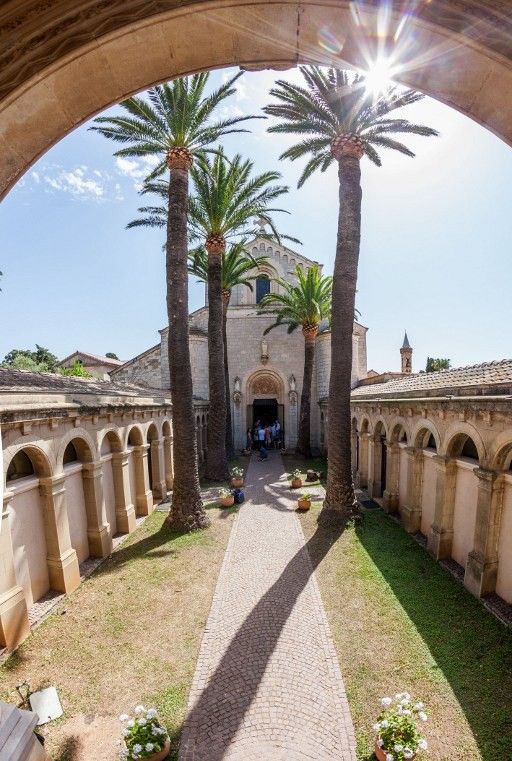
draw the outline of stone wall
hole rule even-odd
[[[144,352],[115,370],[110,372],[110,377],[114,382],[129,383],[159,389],[165,389],[169,387],[169,383],[163,384],[161,361],[161,346],[159,344]]]

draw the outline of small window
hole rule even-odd
[[[75,447],[73,442],[69,442],[64,452],[63,461],[64,465],[74,462],[78,461],[78,455]]]
[[[266,275],[259,275],[256,280],[256,303],[260,303],[264,296],[270,293],[270,278]]]
[[[7,470],[6,478],[7,482],[26,477],[34,474],[34,469],[31,461],[27,454],[21,449],[13,458]]]

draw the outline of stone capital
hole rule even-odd
[[[88,462],[83,464],[82,471],[83,478],[94,478],[102,476],[102,462]]]
[[[56,495],[65,491],[65,486],[66,474],[62,473],[54,476],[44,477],[39,479],[39,486],[40,492],[44,495]]]
[[[487,485],[491,487],[495,485],[499,485],[503,480],[503,474],[495,471],[487,470],[483,468],[478,467],[473,469],[473,472],[478,479],[479,479],[480,485],[484,486]]]

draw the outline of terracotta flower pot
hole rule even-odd
[[[244,483],[244,482],[243,478],[239,478],[233,477],[231,481],[233,487],[238,488],[242,487]]]
[[[309,510],[311,507],[311,500],[306,498],[300,498],[302,499],[298,499],[298,508],[301,510]]]
[[[375,742],[375,746],[374,751],[377,761],[386,761],[386,756],[389,751],[387,751],[381,748],[377,743],[377,742],[378,737]],[[415,753],[412,758],[413,760],[416,756],[416,755]]]
[[[230,507],[234,505],[234,497],[235,496],[231,495],[229,496],[220,498],[220,502],[223,507]]]
[[[293,478],[291,482],[291,488],[295,489],[296,488],[300,488],[302,485],[302,480],[299,478]]]
[[[168,757],[171,746],[168,738],[163,748],[160,752],[147,757],[145,761],[164,761]]]

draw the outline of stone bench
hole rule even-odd
[[[0,761],[52,761],[34,734],[34,730],[39,717],[33,712],[21,710],[14,706],[0,702]]]

